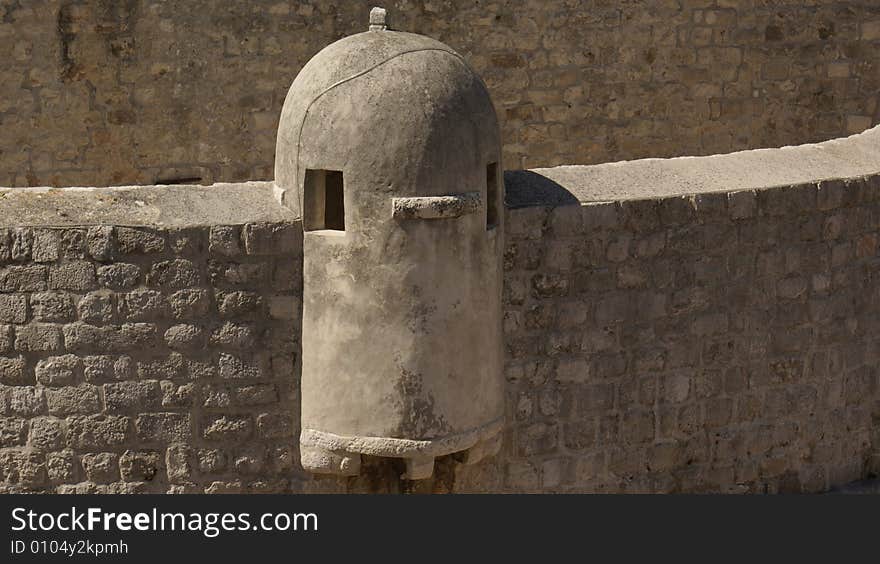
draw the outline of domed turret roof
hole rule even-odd
[[[305,65],[294,81],[287,95],[280,120],[276,152],[276,185],[287,192],[286,203],[297,211],[301,209],[292,195],[299,191],[305,168],[391,170],[394,161],[415,178],[420,176],[420,168],[456,167],[453,161],[472,160],[476,166],[485,167],[483,161],[500,151],[497,119],[487,90],[481,79],[453,49],[431,38],[411,33],[378,29],[346,37],[324,48]],[[387,178],[388,183],[394,183],[395,178]]]

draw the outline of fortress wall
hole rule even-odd
[[[186,186],[59,191],[13,190],[0,195],[0,489],[11,491],[106,492],[227,491],[287,491],[296,458],[294,449],[298,404],[294,367],[297,360],[301,286],[301,226],[274,204],[270,183],[238,185]]]
[[[434,480],[413,484],[399,482],[400,463],[368,458],[358,479],[312,478],[297,467],[301,236],[299,222],[274,202],[272,183],[72,189],[0,190],[0,491],[384,492],[388,491],[531,492],[705,492],[821,491],[880,472],[880,394],[877,369],[880,358],[880,128],[857,136],[816,145],[717,156],[508,172],[505,304],[507,423],[501,455],[472,467],[459,466],[449,457],[438,460]]]
[[[483,2],[421,0],[386,4],[393,27],[434,37],[460,51],[487,82],[501,121],[508,169],[726,151],[816,141],[861,131],[877,123],[877,94],[880,84],[880,6],[873,0],[668,0],[501,1]],[[0,186],[153,184],[167,182],[209,183],[271,178],[278,118],[285,93],[301,66],[325,44],[366,28],[369,8],[376,2],[309,0],[288,1],[28,0],[0,4],[0,52],[5,55],[0,76]]]
[[[880,397],[878,389],[880,310],[880,130],[817,145],[691,159],[657,160],[507,173],[509,206],[508,220],[505,288],[509,435],[502,461],[495,470],[484,468],[460,475],[457,487],[514,491],[739,492],[820,491],[880,473]]]

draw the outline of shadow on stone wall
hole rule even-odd
[[[508,208],[517,208],[537,206],[545,206],[552,207],[568,205],[575,205],[580,203],[578,198],[565,188],[556,182],[536,172],[528,170],[504,171],[504,178],[506,190],[505,203]]]

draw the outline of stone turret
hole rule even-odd
[[[279,127],[276,161],[276,186],[285,204],[302,215],[304,234],[304,292],[302,338],[302,417],[301,450],[303,467],[316,473],[357,474],[362,454],[406,459],[408,479],[429,478],[435,457],[459,452],[463,461],[472,463],[498,450],[503,416],[501,307],[503,233],[501,147],[497,117],[485,84],[457,52],[428,37],[386,29],[384,10],[372,10],[369,31],[345,38],[321,50],[298,74],[286,98]]]

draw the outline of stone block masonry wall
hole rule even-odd
[[[880,176],[765,189],[554,207],[531,207],[509,210],[505,285],[509,433],[504,456],[491,467],[463,469],[455,486],[467,491],[710,492],[818,492],[880,472],[880,395],[878,391],[880,280]]]
[[[289,491],[295,464],[294,438],[298,409],[293,366],[297,361],[301,250],[301,225],[275,222],[160,229],[117,226],[0,228],[0,492],[48,491],[84,493]]]
[[[387,2],[392,26],[437,38],[461,52],[487,82],[501,119],[505,166],[509,169],[717,152],[816,141],[860,131],[877,122],[877,93],[880,86],[880,8],[875,0],[665,0],[501,1],[483,2],[419,0]],[[365,30],[371,1],[281,0],[163,2],[158,0],[7,0],[0,3],[0,147],[0,186],[95,186],[189,180],[204,183],[271,178],[278,117],[286,91],[303,64],[322,47],[343,36]]]
[[[272,182],[95,189],[0,189],[0,492],[815,492],[880,475],[880,127],[863,134],[815,145],[696,158],[661,159],[505,173],[507,206],[504,299],[506,422],[502,453],[474,466],[462,466],[451,456],[437,459],[433,480],[404,482],[401,461],[365,457],[361,476],[343,479],[306,475],[298,463],[302,237],[300,221],[276,202]]]

